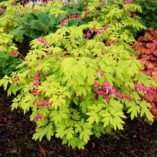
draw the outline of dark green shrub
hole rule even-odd
[[[17,66],[21,63],[21,60],[17,58],[16,57],[16,56],[11,55],[8,53],[4,52],[0,52],[0,78],[1,78],[5,75],[9,75],[14,71],[15,71]]]
[[[136,0],[135,2],[141,6],[142,10],[141,14],[140,12],[139,14],[141,18],[143,23],[144,23],[145,26],[150,27],[157,28],[157,1],[155,0]]]
[[[40,12],[38,13],[27,13],[29,14],[25,16],[18,19],[17,21],[19,25],[19,27],[18,27],[13,31],[15,36],[16,36],[16,40],[20,41],[23,40],[24,34],[26,37],[30,37],[32,39],[45,35],[46,35],[52,32],[55,32],[59,24],[60,19],[55,17],[54,15],[51,15],[47,12]]]

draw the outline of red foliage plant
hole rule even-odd
[[[137,50],[141,52],[137,55],[137,59],[139,59],[144,67],[144,73],[154,78],[154,79],[157,83],[157,29],[149,28],[148,29],[143,36],[138,37],[137,42],[132,46]],[[157,119],[157,92],[154,94],[150,95],[146,94],[145,98],[152,104],[152,112],[155,116]]]

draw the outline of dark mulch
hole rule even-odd
[[[128,118],[124,131],[120,131],[113,133],[110,135],[105,135],[99,139],[92,137],[90,141],[85,150],[76,150],[78,149],[73,150],[67,146],[61,144],[61,140],[54,138],[50,143],[45,139],[41,142],[36,142],[31,139],[34,129],[34,124],[29,121],[29,116],[27,115],[24,116],[21,111],[17,111],[11,112],[10,110],[11,98],[7,98],[5,93],[0,89],[0,157],[157,157],[157,121],[151,126],[147,123],[142,120],[137,120],[130,121]]]

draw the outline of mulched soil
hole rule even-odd
[[[76,149],[74,150],[70,148],[66,145],[61,145],[61,140],[54,138],[49,142],[45,139],[41,142],[36,142],[31,139],[35,127],[33,123],[29,122],[29,114],[23,115],[20,110],[12,112],[10,110],[10,106],[12,98],[7,98],[5,92],[0,88],[0,157],[157,157],[157,122],[150,126],[148,123],[143,120],[139,120],[137,119],[132,121],[128,119],[126,123],[124,131],[119,131],[111,133],[113,134],[103,136],[99,139],[92,137],[89,143],[84,150],[80,150]]]

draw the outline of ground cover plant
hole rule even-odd
[[[112,132],[114,130],[123,130],[124,121],[128,115],[133,119],[136,117],[142,117],[151,123],[155,119],[151,112],[151,107],[150,103],[143,99],[144,94],[155,94],[154,88],[156,84],[151,77],[147,76],[142,73],[142,67],[133,55],[137,52],[131,48],[131,44],[135,41],[134,37],[138,32],[146,28],[141,23],[139,17],[134,14],[141,11],[141,7],[129,1],[123,1],[121,0],[110,3],[106,3],[99,0],[95,0],[87,2],[81,1],[82,6],[86,5],[85,10],[79,11],[69,16],[64,9],[62,11],[63,4],[58,2],[53,4],[54,8],[50,5],[50,11],[52,15],[64,15],[65,17],[60,22],[60,26],[55,32],[43,37],[39,37],[31,42],[31,48],[24,60],[18,67],[18,71],[12,73],[11,77],[6,76],[0,81],[0,85],[7,91],[8,95],[14,94],[15,96],[11,109],[21,108],[25,113],[31,111],[30,119],[36,123],[36,131],[32,138],[41,140],[45,136],[50,141],[53,135],[61,139],[65,143],[73,147],[83,148],[88,142],[91,135],[99,137],[103,134]],[[69,24],[72,18],[73,24]]]

